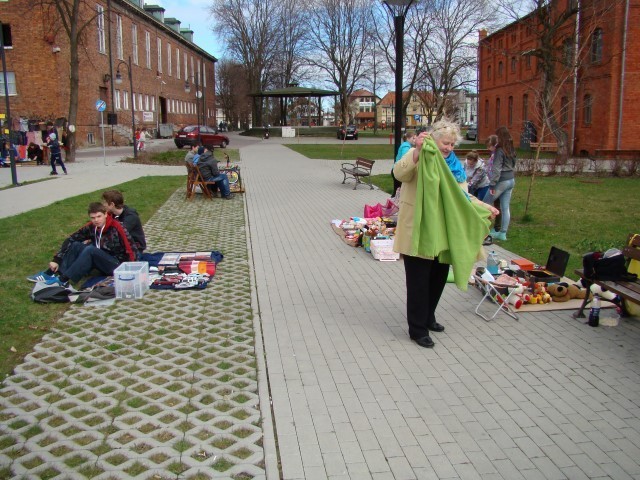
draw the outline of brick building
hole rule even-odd
[[[640,0],[615,0],[605,3],[592,0],[581,0],[579,13],[566,22],[555,37],[558,77],[567,79],[553,89],[554,95],[553,111],[556,119],[568,135],[569,154],[578,155],[593,154],[596,149],[613,150],[640,150],[640,111],[634,107],[640,99],[640,52],[636,47],[640,41]],[[529,53],[539,47],[539,29],[534,13],[489,35],[483,29],[479,35],[479,105],[478,124],[479,138],[481,142],[500,125],[508,126],[516,144],[524,142],[525,122],[532,122],[538,137],[543,128],[539,112],[540,70],[537,58]],[[567,0],[556,0],[555,4],[560,12],[566,7]],[[537,141],[555,141],[552,133],[546,133],[544,138]]]
[[[103,116],[105,124],[114,112],[117,117],[117,125],[105,127],[105,141],[125,144],[131,139],[131,114],[133,105],[136,127],[145,127],[152,132],[165,123],[176,127],[197,123],[198,115],[204,124],[217,125],[215,102],[215,58],[193,43],[193,31],[181,27],[181,22],[174,18],[164,18],[164,8],[156,5],[144,5],[142,0],[99,0],[80,3],[83,21],[77,25],[87,24],[83,45],[79,47],[80,69],[79,99],[76,125],[76,141],[78,146],[100,142],[101,115],[96,108],[96,101],[105,100],[107,107]],[[28,119],[33,126],[39,121],[56,121],[61,126],[69,111],[70,46],[68,38],[52,6],[29,0],[13,0],[0,3],[0,19],[3,23],[11,118]],[[0,79],[0,95],[4,96],[4,81]],[[5,112],[4,98],[0,103],[0,112]],[[130,89],[129,72],[133,85]]]

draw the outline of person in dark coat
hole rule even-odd
[[[123,196],[121,192],[116,190],[104,191],[102,195],[103,202],[110,214],[124,225],[134,241],[139,252],[142,253],[146,248],[146,240],[142,225],[138,213],[135,209],[125,205]]]
[[[208,149],[207,147],[200,147],[199,150],[200,156],[198,160],[198,166],[201,174],[204,180],[210,182],[215,182],[217,188],[219,188],[223,198],[230,199],[234,196],[230,192],[230,187],[227,175],[223,172],[220,172],[218,166],[218,161],[214,158],[212,153]]]
[[[37,165],[44,165],[43,156],[43,152],[40,146],[32,142],[27,146],[27,157],[32,161],[36,161]]]

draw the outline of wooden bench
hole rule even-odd
[[[543,151],[557,151],[558,147],[557,142],[530,142],[530,147],[533,149],[537,149],[538,147]]]
[[[363,178],[367,178],[370,189],[374,188],[371,182],[371,172],[375,161],[359,157],[358,156],[355,163],[342,163],[341,171],[343,172],[344,178],[342,184],[345,184],[347,178],[354,178],[355,184],[353,189],[355,190],[359,184],[364,183],[360,180]]]
[[[612,292],[629,301],[640,305],[640,282],[637,278],[635,281],[603,281],[595,279],[589,279],[585,277],[583,269],[576,269],[575,273],[581,277],[588,288],[594,283],[607,290]],[[633,259],[640,261],[640,235],[629,234],[626,245],[622,250],[623,255],[627,260],[627,267],[630,260]],[[588,294],[578,311],[572,315],[576,318],[585,318],[583,311],[589,300]]]

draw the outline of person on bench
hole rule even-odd
[[[208,182],[215,182],[216,187],[219,188],[223,198],[230,200],[233,196],[230,192],[230,187],[227,175],[223,172],[220,172],[218,166],[218,162],[214,157],[207,147],[200,147],[198,152],[202,151],[198,161],[198,166],[203,179]]]
[[[70,282],[76,282],[86,276],[95,268],[103,275],[111,276],[116,268],[122,263],[135,261],[138,256],[138,251],[131,237],[125,227],[118,221],[108,215],[107,208],[102,203],[94,202],[89,204],[88,213],[91,220],[83,226],[65,240],[49,265],[48,269],[28,277],[29,282],[44,282],[48,285],[59,285],[67,288]]]
[[[103,204],[107,207],[108,212],[116,219],[125,226],[134,241],[139,252],[142,253],[146,248],[146,240],[142,225],[137,211],[124,203],[124,198],[121,192],[116,190],[109,190],[102,193]]]

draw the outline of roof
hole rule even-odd
[[[289,87],[287,88],[270,90],[251,93],[250,96],[259,97],[312,97],[333,96],[340,95],[340,92],[308,87]]]

